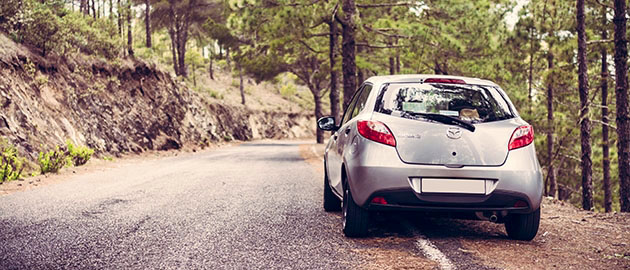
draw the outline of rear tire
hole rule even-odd
[[[330,186],[328,177],[326,172],[325,171],[324,178],[323,204],[324,210],[327,212],[333,212],[340,211],[342,207],[341,206],[341,201],[333,192]],[[326,168],[323,169],[326,171]]]
[[[518,240],[531,241],[536,235],[539,227],[540,219],[540,208],[531,213],[527,214],[511,214],[506,217],[505,224],[506,231],[508,236],[513,239]]]
[[[367,235],[368,227],[369,216],[369,212],[358,205],[353,200],[351,192],[347,183],[344,187],[343,208],[343,231],[346,237],[363,237]]]

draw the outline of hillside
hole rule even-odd
[[[107,61],[98,58],[77,54],[66,57],[49,56],[45,58],[10,40],[5,35],[0,35],[0,136],[17,146],[19,152],[33,161],[39,152],[63,144],[68,139],[96,150],[97,154],[119,155],[126,152],[141,152],[147,150],[165,150],[186,147],[203,147],[216,141],[245,140],[264,138],[291,138],[313,136],[314,120],[299,106],[272,93],[260,91],[258,87],[250,83],[248,97],[251,101],[249,107],[236,104],[229,93],[230,88],[220,89],[231,79],[225,74],[219,75],[225,77],[215,82],[219,95],[194,91],[168,73],[146,62],[134,59]],[[258,100],[272,99],[273,107]]]

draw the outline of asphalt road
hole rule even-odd
[[[340,213],[325,213],[322,208],[322,169],[304,161],[299,152],[299,142],[254,142],[197,153],[144,161],[75,176],[68,180],[0,197],[0,269],[388,269],[492,269],[481,264],[459,244],[458,236],[505,239],[503,232],[478,231],[448,222],[409,215],[395,216],[377,216],[368,239],[346,239],[341,234]]]

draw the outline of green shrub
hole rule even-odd
[[[105,18],[95,19],[77,12],[70,12],[61,19],[63,28],[61,32],[63,46],[62,44],[64,54],[71,49],[77,48],[82,52],[87,54],[98,55],[111,59],[117,57],[123,43],[118,34],[117,29],[113,22]]]
[[[40,167],[41,174],[52,173],[56,173],[62,168],[69,163],[67,152],[63,149],[58,146],[56,146],[54,150],[51,150],[47,152],[39,152],[38,162]]]
[[[291,83],[290,83],[283,85],[280,89],[280,93],[283,97],[287,98],[293,96],[295,96],[297,92],[297,89],[295,85]]]
[[[35,1],[31,5],[30,9],[26,16],[23,27],[21,37],[24,43],[36,46],[41,49],[44,56],[49,52],[59,47],[60,43],[58,33],[62,28],[62,24],[60,18],[56,13],[53,6],[48,4]]]
[[[0,183],[6,181],[14,180],[19,179],[24,168],[25,159],[18,156],[17,149],[12,145],[5,139],[0,139]]]
[[[28,58],[26,58],[25,65],[24,63],[23,67],[25,71],[29,76],[30,78],[34,78],[37,71],[37,70],[34,63]]]
[[[9,34],[13,40],[40,48],[44,57],[48,52],[56,51],[64,55],[71,51],[78,51],[92,55],[99,55],[111,59],[117,57],[124,43],[119,35],[115,22],[107,18],[94,18],[78,12],[68,10],[64,0],[48,0],[44,1],[34,0],[1,0],[0,5],[0,30]]]
[[[74,166],[79,166],[83,165],[89,161],[89,160],[94,153],[94,150],[89,148],[90,147],[82,146],[75,146],[69,139],[66,143],[67,145],[67,149],[68,157],[71,161]]]
[[[209,93],[212,98],[219,99],[224,99],[224,98],[223,94],[220,93],[214,90],[210,89],[209,92]]]
[[[48,76],[46,75],[39,75],[35,77],[35,83],[37,88],[40,89],[44,86],[48,84]]]

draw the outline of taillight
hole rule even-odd
[[[386,125],[380,122],[376,121],[365,120],[361,120],[357,122],[357,127],[359,134],[368,139],[377,142],[392,146],[396,146],[396,141],[393,135],[389,129]]]
[[[534,131],[532,126],[531,125],[527,125],[525,126],[521,126],[515,129],[509,142],[508,149],[508,150],[512,150],[520,148],[528,145],[533,142],[534,138]]]
[[[379,197],[374,197],[371,201],[371,203],[376,204],[380,204],[384,205],[388,204],[388,203],[384,197],[377,196]]]
[[[439,83],[458,84],[465,84],[467,83],[463,80],[459,79],[439,78],[429,78],[424,80],[424,83]]]

